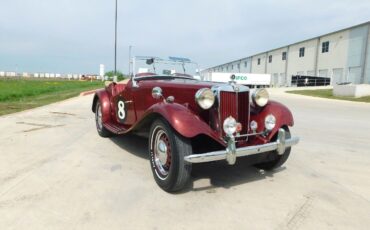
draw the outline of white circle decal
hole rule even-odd
[[[119,100],[118,103],[118,116],[120,120],[124,120],[126,116],[125,107],[125,103],[123,101]]]

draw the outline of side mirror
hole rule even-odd
[[[162,89],[159,87],[154,87],[152,90],[152,97],[155,99],[159,99],[163,97],[162,93]]]
[[[163,70],[162,74],[163,73],[165,75],[171,75],[171,70]]]
[[[149,58],[151,59],[147,59],[146,62],[147,65],[150,65],[154,63],[154,58]]]

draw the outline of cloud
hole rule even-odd
[[[119,68],[127,72],[128,54],[128,46],[133,45],[134,54],[164,56],[174,55],[189,57],[199,62],[202,67],[208,67],[270,49],[364,22],[370,20],[364,12],[370,12],[370,2],[341,0],[333,1],[295,1],[291,0],[283,1],[264,0],[260,1],[222,0],[217,1],[203,0],[171,1],[167,0],[149,1],[139,0],[135,1],[119,0],[119,60]],[[0,3],[2,11],[2,20],[0,20],[0,69],[12,70],[16,67],[23,71],[76,72],[90,72],[97,73],[101,63],[106,64],[108,69],[113,68],[114,40],[114,1],[89,0],[60,0],[56,1],[34,0],[5,0]]]

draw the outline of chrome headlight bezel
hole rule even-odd
[[[237,123],[236,119],[231,116],[230,116],[224,120],[223,125],[223,129],[225,133],[229,136],[232,136],[235,132],[236,134],[237,128],[238,123]]]
[[[257,89],[252,95],[252,98],[254,105],[261,107],[264,107],[269,101],[269,95],[268,91],[264,88],[259,88],[261,89]]]
[[[211,89],[207,88],[202,88],[198,90],[195,95],[195,100],[196,102],[202,109],[207,110],[211,108],[214,105],[215,101],[215,96]]]
[[[275,128],[276,124],[276,117],[274,115],[270,114],[266,116],[265,119],[265,129],[269,131],[273,130]]]

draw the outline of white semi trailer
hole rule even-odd
[[[271,83],[271,75],[269,74],[264,74],[242,73],[233,73],[213,72],[209,72],[211,73],[207,73],[203,74],[203,80],[208,81],[219,82],[223,82],[236,81],[238,84],[245,85],[252,87],[270,87]]]

